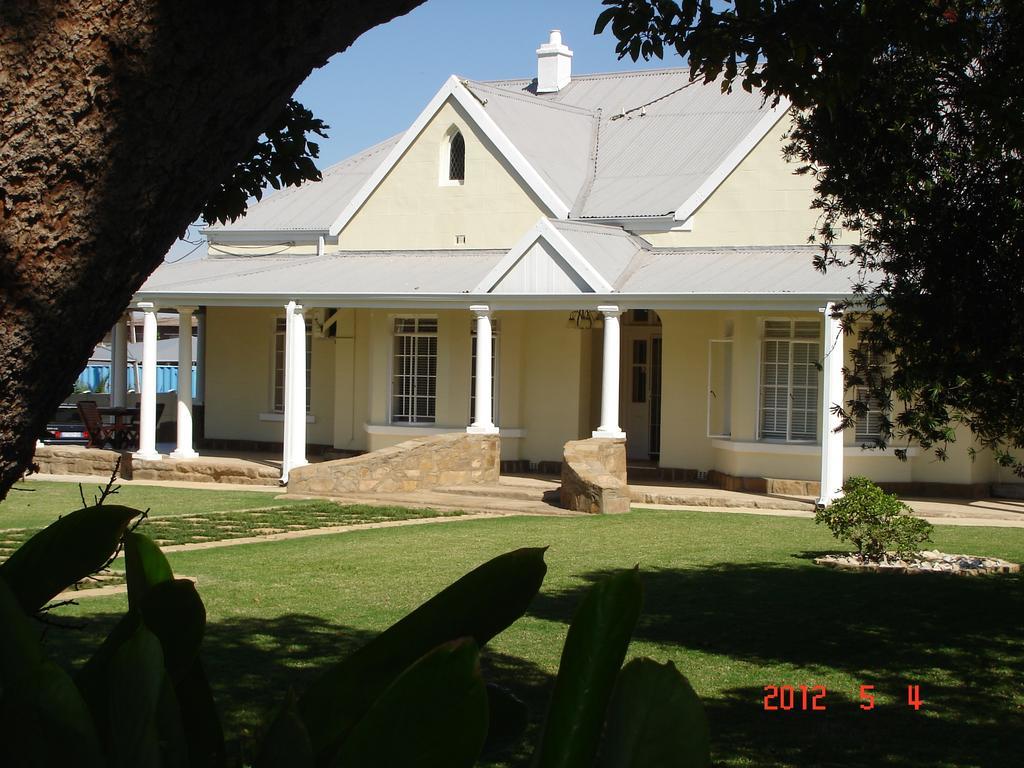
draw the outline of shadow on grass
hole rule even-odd
[[[303,614],[290,614],[272,618],[234,618],[208,622],[203,643],[202,656],[218,707],[228,743],[229,763],[234,766],[252,765],[263,729],[268,725],[291,687],[300,695],[325,669],[369,640],[374,634]],[[543,717],[553,678],[527,660],[485,650],[482,661],[485,679],[502,685],[528,704],[532,716],[525,743],[507,746],[484,756],[481,765],[528,765],[528,748]],[[96,648],[122,615],[107,612],[73,620],[77,630],[50,628],[45,641],[49,655],[68,669],[77,668]]]
[[[685,569],[644,569],[645,605],[634,638],[668,647],[713,654],[765,668],[751,675],[751,684],[705,700],[711,720],[714,756],[721,764],[816,766],[981,766],[1006,764],[1007,754],[1024,754],[1024,578],[927,576],[848,573],[799,564],[791,566],[768,563]],[[764,684],[815,685],[817,675],[844,673],[858,681],[851,691],[829,691],[824,712],[764,711]],[[529,613],[546,620],[567,621],[589,585],[608,572],[590,572],[578,589],[540,594]],[[878,703],[872,711],[859,710],[858,684],[874,684],[876,694],[894,697],[896,703]],[[919,712],[906,705],[907,684],[919,684],[924,705]],[[779,679],[781,664],[807,668],[794,679]]]

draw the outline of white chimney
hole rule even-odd
[[[560,30],[552,30],[547,43],[541,45],[536,51],[538,59],[537,93],[551,93],[556,92],[568,85],[571,78],[571,61],[573,53],[567,46],[563,45]]]

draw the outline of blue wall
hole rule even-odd
[[[108,365],[88,365],[80,374],[75,386],[79,388],[95,392],[101,388],[106,393],[110,393],[110,369]],[[157,365],[157,392],[176,392],[178,376],[177,365]],[[135,381],[135,371],[134,366],[127,366],[127,389],[138,391]],[[196,368],[193,364],[192,373],[192,394],[196,395]]]

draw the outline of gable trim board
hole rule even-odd
[[[719,165],[707,177],[704,181],[676,211],[674,217],[675,221],[692,223],[693,215],[718,187],[740,164],[745,158],[781,119],[790,106],[789,100],[781,99],[779,103],[768,108],[767,112],[758,121],[749,134],[730,151]]]
[[[599,293],[610,294],[615,292],[613,288],[572,244],[569,240],[546,219],[542,218],[517,243],[480,282],[472,292],[479,294],[489,294],[494,292],[505,278],[509,276],[522,261],[533,246],[541,240],[545,241],[566,264],[559,264],[553,257],[549,268],[563,272],[578,285],[577,277],[585,283],[587,290],[580,286],[580,293]],[[575,275],[565,271],[567,265]]]
[[[429,122],[449,99],[456,101],[485,135],[556,218],[567,219],[570,208],[554,191],[486,112],[480,102],[462,83],[456,76],[452,74],[405,133],[346,206],[328,230],[328,236],[337,237],[405,153]]]

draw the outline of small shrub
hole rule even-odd
[[[865,477],[850,477],[843,486],[844,495],[829,505],[816,511],[816,523],[824,523],[838,539],[850,542],[856,546],[858,556],[863,560],[878,562],[890,551],[904,558],[913,556],[930,537],[932,526],[926,521],[911,515],[911,509],[893,494],[888,494]]]

